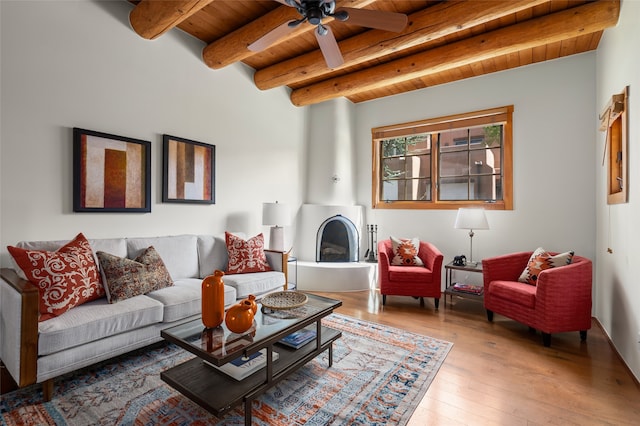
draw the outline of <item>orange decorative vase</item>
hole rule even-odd
[[[245,300],[248,300],[251,304],[251,309],[254,315],[257,313],[258,305],[256,301],[256,297],[254,295],[250,294]]]
[[[213,275],[207,276],[202,283],[202,296],[201,300],[202,304],[202,321],[205,327],[210,328],[215,328],[222,324],[224,317],[224,283],[222,277],[225,273],[217,269]]]
[[[226,312],[225,323],[228,329],[233,332],[239,334],[249,330],[253,324],[254,316],[252,309],[252,303],[246,299],[233,306]]]

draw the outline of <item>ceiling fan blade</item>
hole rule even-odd
[[[318,26],[317,30],[314,32],[319,45],[320,49],[329,68],[333,69],[338,67],[344,63],[344,60],[334,35],[329,27],[325,26]]]
[[[287,6],[294,7],[295,7],[298,5],[300,5],[294,0],[274,0],[276,1]]]
[[[334,14],[336,18],[347,23],[361,26],[395,32],[400,32],[407,26],[408,19],[405,14],[390,12],[364,9],[348,8],[340,8]],[[347,17],[343,19],[344,13],[341,12],[347,12]]]
[[[257,40],[246,47],[251,51],[259,52],[267,48],[272,44],[281,38],[285,36],[294,30],[298,24],[291,26],[290,23],[298,21],[290,21],[284,23],[267,33]]]

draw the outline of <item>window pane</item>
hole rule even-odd
[[[387,201],[427,201],[432,200],[430,196],[431,192],[430,179],[414,179],[410,180],[402,180],[388,181],[383,183],[383,189],[382,200]]]
[[[469,173],[468,158],[468,152],[466,151],[447,153],[442,153],[440,157],[440,176],[455,176],[466,175]]]
[[[451,148],[455,147],[462,148],[466,148],[468,145],[468,129],[458,129],[452,131],[440,133],[440,150],[446,149],[447,147]]]
[[[405,138],[395,138],[381,141],[382,147],[382,157],[390,157],[404,155],[406,146],[405,142]]]
[[[431,150],[431,134],[423,134],[421,135],[410,136],[406,138],[406,150],[407,154],[430,154]]]
[[[404,157],[397,157],[393,158],[383,159],[382,164],[382,172],[383,170],[382,179],[385,181],[394,179],[405,178],[405,164]]]
[[[439,199],[448,201],[461,200],[468,200],[468,185],[469,183],[467,178],[461,178],[441,178],[439,185]]]

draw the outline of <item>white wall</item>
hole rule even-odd
[[[640,1],[623,0],[620,17],[617,27],[606,30],[597,51],[597,113],[601,112],[613,94],[620,93],[626,85],[630,87],[628,118],[628,179],[629,185],[628,204],[607,205],[606,196],[607,169],[601,163],[605,137],[603,133],[597,131],[598,124],[595,116],[591,123],[596,134],[596,142],[593,148],[596,153],[594,167],[596,171],[597,261],[596,315],[619,352],[636,377],[640,379],[640,288],[638,269],[640,254],[640,160],[639,152],[640,136],[640,104],[637,100],[640,87],[640,58],[637,53],[640,40]],[[611,248],[613,253],[607,254],[607,248]]]
[[[381,126],[514,104],[513,126],[514,211],[487,211],[490,230],[476,231],[473,247],[474,259],[523,250],[533,250],[540,246],[553,251],[574,250],[578,254],[594,259],[595,254],[594,165],[595,67],[595,53],[592,52],[404,94],[358,105],[356,111],[357,122],[358,180],[360,184],[356,203],[371,206],[371,128]],[[434,242],[449,262],[454,255],[469,252],[468,231],[453,229],[456,210],[368,210],[366,222],[379,224],[378,240],[391,236],[416,237]]]
[[[203,43],[176,29],[153,41],[142,39],[129,26],[128,15],[133,6],[127,2],[31,1],[1,1],[1,173],[1,217],[0,236],[3,266],[7,266],[6,245],[22,240],[70,239],[78,232],[84,232],[88,238],[160,235],[187,233],[221,233],[228,229],[269,235],[268,228],[261,225],[262,202],[278,200],[297,207],[301,203],[302,174],[299,161],[306,135],[305,109],[293,107],[284,88],[261,93],[253,84],[252,71],[240,64],[217,70],[208,69],[201,59]],[[147,214],[113,213],[72,213],[72,127],[78,127],[152,141],[152,212]],[[216,205],[162,203],[162,133],[216,145]]]

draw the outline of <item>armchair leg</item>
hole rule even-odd
[[[492,322],[493,320],[493,311],[491,311],[487,309],[486,311],[487,315],[487,318],[489,322]]]
[[[424,298],[422,297],[420,297],[420,307],[424,307]]]
[[[382,304],[385,305],[386,301],[386,295],[383,294],[382,297]]]
[[[551,341],[551,334],[549,333],[544,333],[543,331],[542,335],[543,341],[543,345],[546,347],[550,347]]]
[[[435,309],[438,310],[439,308],[439,303],[440,299],[439,298],[435,298],[434,301]]]
[[[580,340],[582,341],[586,341],[587,335],[587,330],[582,330],[578,333],[580,333]]]

